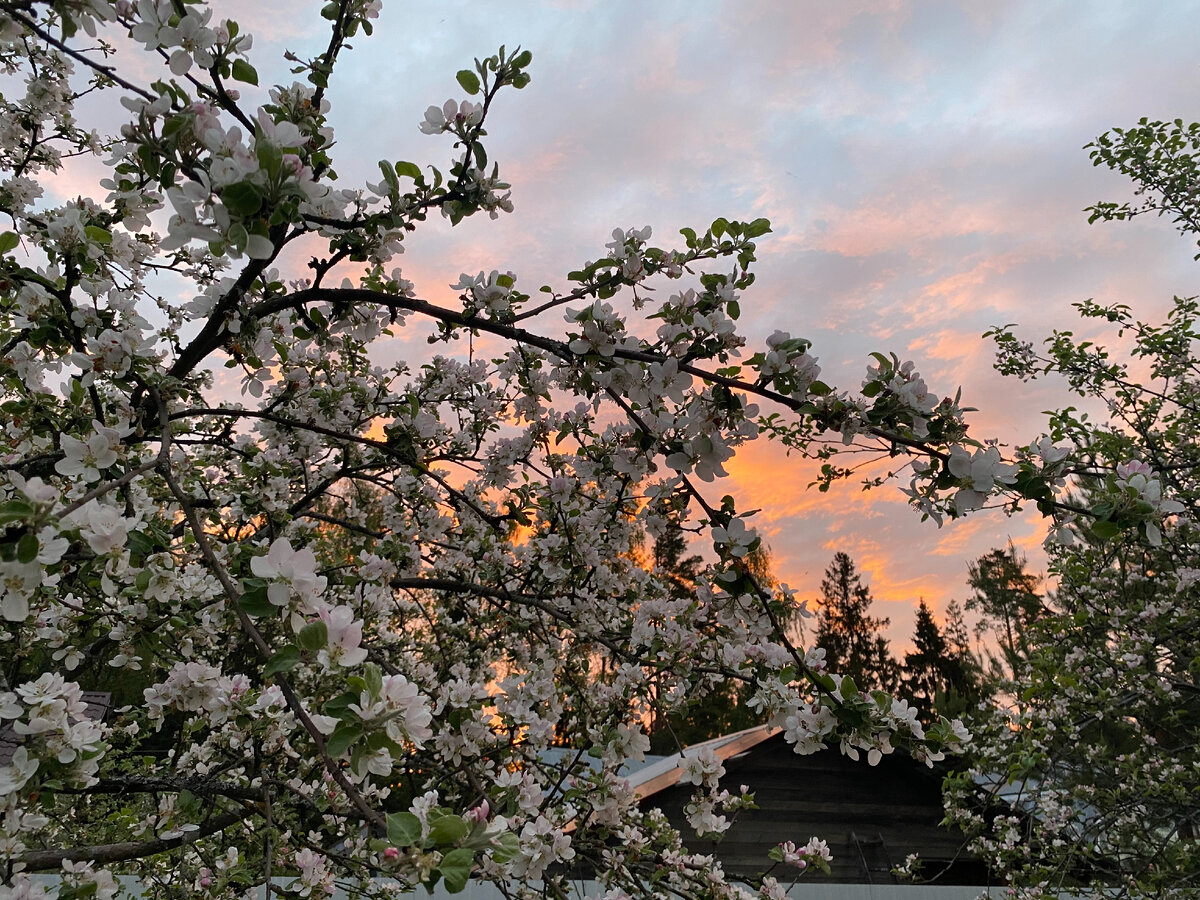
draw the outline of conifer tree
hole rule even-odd
[[[902,680],[905,691],[920,712],[923,720],[932,721],[938,716],[958,715],[977,704],[982,692],[979,666],[966,641],[966,630],[960,606],[952,601],[948,610],[945,628],[940,629],[923,597],[918,606],[913,638],[914,650],[905,655]]]
[[[1026,571],[1027,559],[1010,542],[1007,548],[995,548],[968,565],[968,582],[975,594],[966,602],[966,609],[979,613],[981,633],[989,636],[999,652],[987,651],[990,678],[1011,677],[1019,670],[1021,661],[1028,657],[1029,647],[1027,636],[1027,628],[1041,613],[1043,605],[1039,589],[1041,578]]]
[[[890,623],[890,619],[869,616],[869,610],[873,600],[868,587],[864,585],[852,559],[845,552],[837,552],[821,583],[821,598],[815,645],[825,650],[829,670],[851,677],[860,688],[891,690],[899,681],[899,666],[890,654],[887,641],[881,633]]]

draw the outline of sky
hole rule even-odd
[[[425,299],[452,303],[458,273],[510,269],[524,290],[565,285],[565,273],[601,255],[613,229],[651,225],[658,245],[672,245],[680,227],[705,228],[715,218],[770,218],[774,232],[759,242],[758,282],[742,298],[742,323],[753,347],[778,328],[810,339],[830,385],[857,388],[874,349],[914,360],[935,394],[962,392],[974,436],[1023,445],[1043,431],[1044,411],[1072,402],[1060,385],[1005,380],[991,371],[992,349],[980,336],[992,324],[1020,323],[1019,334],[1036,342],[1056,327],[1090,334],[1070,308],[1075,301],[1125,302],[1147,319],[1162,315],[1172,296],[1196,294],[1194,249],[1162,219],[1088,226],[1084,208],[1099,200],[1127,200],[1131,188],[1119,175],[1093,167],[1083,146],[1109,128],[1151,119],[1200,119],[1200,81],[1195,46],[1200,0],[911,2],[907,0],[729,0],[545,0],[386,2],[371,37],[357,37],[331,85],[336,168],[344,184],[378,180],[377,159],[448,165],[450,140],[417,132],[426,106],[464,97],[453,74],[503,44],[532,50],[531,85],[501,95],[491,112],[487,150],[513,188],[514,213],[494,222],[478,215],[456,228],[435,220],[410,237],[400,264]],[[897,648],[908,644],[918,597],[940,612],[951,599],[966,599],[967,561],[1011,539],[1037,566],[1044,528],[1037,520],[980,513],[940,528],[920,521],[893,486],[863,494],[852,483],[823,494],[805,490],[813,471],[761,441],[741,452],[717,492],[737,495],[739,509],[755,508],[779,577],[810,599],[835,551],[849,552],[865,575]],[[314,55],[327,39],[318,3],[268,0],[217,7],[255,35],[254,61],[263,84],[292,81],[281,52]],[[394,358],[423,351],[400,337]],[[546,332],[565,327],[558,318],[540,325]]]

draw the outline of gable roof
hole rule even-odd
[[[636,795],[642,799],[648,798],[678,783],[683,775],[685,760],[696,755],[705,749],[710,749],[722,762],[740,755],[782,731],[778,726],[761,725],[692,745],[679,752],[663,758],[630,774],[628,780]]]

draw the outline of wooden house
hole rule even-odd
[[[734,793],[743,784],[754,794],[758,809],[741,811],[720,842],[695,838],[683,810],[694,789],[692,784],[679,784],[683,760],[680,753],[655,762],[629,776],[645,808],[661,808],[695,852],[713,853],[731,877],[750,875],[769,868],[768,850],[788,839],[801,846],[814,836],[825,839],[833,855],[831,875],[809,871],[803,880],[866,884],[895,884],[891,869],[916,852],[922,861],[921,876],[942,885],[982,885],[988,882],[985,864],[965,852],[963,835],[942,826],[941,770],[931,769],[900,750],[886,756],[875,766],[848,758],[833,748],[808,756],[796,754],[779,729],[761,726],[687,748],[684,755],[706,746],[722,759],[726,772],[720,783]]]

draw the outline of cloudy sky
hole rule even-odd
[[[490,121],[489,154],[514,187],[515,213],[494,223],[480,216],[453,230],[439,221],[413,236],[401,264],[426,298],[445,301],[460,271],[512,270],[527,291],[547,282],[561,287],[565,272],[601,255],[613,228],[651,225],[663,246],[684,226],[705,227],[715,218],[771,218],[775,232],[760,243],[759,280],[741,303],[746,329],[757,342],[778,327],[809,338],[831,384],[857,387],[872,349],[914,359],[935,393],[962,388],[976,436],[1026,443],[1041,431],[1041,411],[1070,402],[1060,388],[1007,381],[991,373],[991,350],[979,337],[989,325],[1015,322],[1030,340],[1076,324],[1070,303],[1088,298],[1129,303],[1147,318],[1161,314],[1172,295],[1196,293],[1194,251],[1164,220],[1087,226],[1085,205],[1130,194],[1121,177],[1092,167],[1083,145],[1113,126],[1132,125],[1139,117],[1200,119],[1200,80],[1194,45],[1200,2],[1056,0],[829,0],[466,2],[385,3],[373,37],[357,39],[331,91],[342,181],[377,180],[376,159],[445,165],[449,141],[416,130],[427,105],[462,96],[453,74],[503,43],[533,50],[532,85],[499,98]],[[940,529],[919,522],[893,488],[862,495],[852,486],[823,495],[805,491],[811,472],[764,446],[752,448],[730,469],[740,508],[757,507],[781,577],[810,597],[835,550],[848,551],[865,572],[898,644],[907,643],[914,602],[922,595],[936,607],[965,596],[966,561],[1011,538],[1034,558],[1044,532],[1035,521],[982,514]],[[256,36],[256,63],[265,83],[291,80],[281,50],[311,55],[326,38],[316,4],[278,1],[237,4],[234,16]]]

